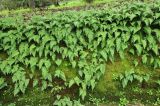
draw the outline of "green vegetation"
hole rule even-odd
[[[58,5],[60,3],[58,2],[65,1],[67,0],[13,0],[15,1],[11,0],[1,0],[0,3],[0,10],[5,9],[14,9],[22,7],[27,8],[28,8],[43,7],[54,4],[54,5]]]
[[[32,10],[30,9],[26,9],[20,8],[22,9],[10,10],[4,10],[0,11],[0,15],[8,16],[10,14],[19,14],[26,13]]]
[[[100,79],[96,87],[97,90],[104,93],[111,89],[113,90],[111,91],[116,91],[121,88],[125,88],[128,84],[133,82],[137,82],[137,81],[141,83],[146,80],[148,83],[150,76],[156,76],[154,75],[150,75],[151,71],[151,70],[155,70],[153,68],[147,67],[146,66],[141,64],[141,65],[135,67],[133,62],[132,61],[136,58],[132,56],[128,56],[126,53],[126,58],[122,60],[116,59],[114,63],[107,63],[106,65],[106,69],[105,73]],[[154,74],[153,72],[152,74]],[[156,70],[155,71],[156,73]]]
[[[90,4],[87,3],[87,2],[79,0],[69,0],[71,1],[66,1],[59,4],[59,6],[53,5],[55,4],[47,6],[46,8],[50,10],[56,9],[55,10],[66,8],[75,8],[76,7],[89,5],[94,6],[104,3],[109,3],[113,1],[116,1],[114,0],[96,0]],[[32,11],[32,9],[28,8],[21,8],[23,7],[16,9],[7,9],[0,11],[0,15],[4,15],[15,14],[19,14],[26,13]],[[37,10],[38,10],[38,8],[34,9]]]
[[[53,105],[60,106],[85,106],[81,104],[80,101],[74,100],[70,100],[70,98],[68,97],[64,97],[62,100],[60,96],[57,96],[57,100],[55,101]]]
[[[155,104],[159,104],[160,93],[159,89],[160,67],[160,26],[159,22],[160,18],[160,2],[147,4],[147,3],[138,2],[133,4],[126,5],[122,8],[107,10],[98,10],[96,11],[92,10],[76,12],[77,11],[70,11],[54,14],[50,14],[43,16],[34,16],[29,20],[25,20],[23,16],[1,18],[0,21],[0,91],[3,95],[0,96],[3,105],[5,104],[6,90],[10,91],[11,95],[17,97],[27,93],[29,89],[39,89],[35,92],[45,91],[50,93],[42,93],[42,97],[46,97],[47,94],[54,99],[48,103],[45,101],[48,105],[54,104],[60,106],[72,105],[75,106],[81,106],[85,99],[87,99],[97,105],[104,100],[95,98],[92,96],[88,98],[89,94],[94,95],[94,93],[98,94],[102,96],[108,95],[113,96],[119,101],[119,106],[126,106],[132,98],[130,93],[142,96],[144,95],[140,93],[146,93],[146,98],[151,99],[151,100],[156,98]],[[45,98],[41,98],[43,99],[48,100]]]
[[[119,106],[125,106],[130,102],[125,98],[120,98],[120,101]]]
[[[85,0],[81,1],[83,0],[72,0],[74,1],[69,1],[61,4],[58,6],[53,5],[49,6],[49,9],[55,9],[60,8],[71,7],[69,8],[73,7],[80,6],[88,5],[87,1],[86,3]],[[94,0],[91,5],[97,5],[103,3],[107,3],[115,0]]]

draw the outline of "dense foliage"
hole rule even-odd
[[[40,7],[45,7],[51,5],[60,6],[60,4],[65,4],[73,1],[75,0],[1,0],[0,3],[0,10],[5,9],[16,9],[21,7],[22,8],[27,8],[27,7],[31,8]],[[81,3],[83,3],[83,1],[88,2],[86,3],[91,3],[95,0],[80,0]]]
[[[1,0],[0,3],[0,10],[3,9],[14,9],[22,7],[24,8],[28,7],[32,8],[39,7],[44,7],[52,4],[55,5],[59,5],[60,2],[65,2],[68,0]]]
[[[79,95],[83,100],[87,94],[87,90],[94,90],[96,83],[105,71],[105,64],[109,61],[114,62],[115,56],[119,56],[121,59],[125,59],[125,54],[129,53],[140,58],[134,61],[135,67],[140,63],[156,68],[160,68],[160,7],[160,2],[152,4],[138,3],[127,6],[120,9],[105,10],[80,12],[68,12],[58,13],[54,15],[50,14],[47,16],[36,16],[26,22],[22,17],[11,17],[0,19],[0,55],[4,54],[0,58],[0,89],[4,89],[8,85],[14,85],[14,96],[21,92],[24,93],[30,84],[34,87],[39,86],[44,90],[49,87],[53,87],[54,79],[57,78],[63,80],[66,87],[72,87],[73,85],[77,85],[79,89]],[[136,79],[140,81],[147,81],[149,77],[146,75],[142,78],[134,73],[134,69],[119,77],[122,82],[122,87],[127,86],[127,82]],[[61,69],[61,65],[67,62],[66,66],[76,71],[77,75],[73,78],[68,80],[65,74]]]

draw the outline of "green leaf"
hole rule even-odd
[[[123,59],[125,58],[124,51],[119,51],[120,58]]]
[[[156,55],[160,54],[158,52],[158,45],[154,45],[152,49]]]
[[[149,27],[144,27],[144,31],[147,35],[151,35],[151,28]]]
[[[4,79],[5,78],[0,78],[0,90],[6,86],[7,86],[7,84]]]
[[[101,55],[105,60],[106,62],[108,59],[108,57],[106,52],[104,51],[106,50],[102,50],[100,53]]]
[[[34,50],[36,48],[35,44],[33,44],[29,47],[30,51],[30,52]]]
[[[45,35],[42,39],[42,44],[44,45],[49,41],[51,41],[51,36],[47,35]]]
[[[86,95],[86,90],[85,90],[81,88],[80,87],[79,94],[82,98],[83,101]]]
[[[121,40],[122,39],[118,38],[116,40],[116,47],[117,51],[119,51],[121,47]]]
[[[136,68],[137,65],[138,67],[138,62],[139,61],[135,60],[133,62]]]
[[[27,87],[29,83],[29,81],[31,80],[27,79],[25,81],[25,87]]]
[[[41,87],[42,91],[46,89],[47,87],[47,82],[43,80],[42,83],[42,89]]]
[[[82,51],[80,52],[81,56],[80,54],[81,59],[83,59],[87,57],[88,53],[89,52],[83,51]]]
[[[142,44],[144,49],[146,48],[147,44],[146,40],[142,40]]]
[[[129,51],[133,56],[134,54],[134,49],[130,49]]]
[[[47,78],[51,83],[52,81],[52,76],[49,72],[47,77],[49,78]]]
[[[57,71],[56,69],[54,76],[56,77],[60,77],[61,72],[62,71],[58,69]]]
[[[127,85],[128,84],[128,80],[124,79],[123,78],[122,83],[123,88],[125,88]]]
[[[66,78],[64,72],[60,71],[62,70],[57,69],[55,72],[54,76],[62,79],[65,81],[66,81]]]
[[[120,36],[121,33],[117,31],[115,33],[115,37],[116,39],[119,35]]]
[[[41,59],[38,64],[39,69],[41,69],[44,63],[44,59]]]
[[[150,77],[149,74],[147,74],[144,76],[144,80],[147,82],[148,81]]]
[[[45,79],[47,79],[48,73],[48,71],[46,67],[42,67],[42,77]]]
[[[141,54],[143,49],[139,44],[135,44],[135,46],[137,50],[137,54],[140,55]]]
[[[34,79],[33,83],[33,87],[37,86],[38,84],[38,79]]]
[[[92,79],[90,83],[91,83],[91,85],[92,91],[94,89],[96,84],[95,80]]]
[[[46,60],[45,63],[44,63],[47,69],[50,68],[51,64],[50,60]]]
[[[106,68],[105,64],[100,64],[99,67],[100,65],[100,70],[102,74],[104,74],[106,70]]]
[[[72,61],[71,64],[72,64],[72,68],[75,68],[76,66],[76,61]]]
[[[29,63],[31,67],[36,66],[37,62],[38,62],[38,58],[36,57],[31,57],[29,61]]]
[[[79,77],[75,77],[74,79],[75,83],[79,86],[80,82],[81,84],[81,79],[80,81]]]
[[[142,61],[145,65],[147,62],[147,55],[143,55],[142,57]]]
[[[138,75],[134,75],[134,78],[138,80],[138,81],[142,83],[143,79],[143,77]]]
[[[53,61],[55,61],[56,58],[55,54],[52,54],[51,56]]]
[[[152,35],[148,35],[147,38],[148,42],[151,44],[155,44],[155,41],[153,36]]]
[[[16,96],[20,91],[20,90],[17,85],[15,85],[14,92],[14,96]]]
[[[72,80],[69,81],[69,88],[76,82],[72,79]]]
[[[62,62],[62,60],[60,59],[58,59],[55,61],[56,65],[60,66]]]
[[[19,52],[16,50],[14,50],[11,55],[13,57],[15,57],[19,55]]]

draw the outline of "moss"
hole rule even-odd
[[[117,80],[117,79],[119,75],[124,73],[126,71],[130,71],[128,70],[134,69],[135,72],[139,75],[149,74],[150,76],[154,76],[152,71],[154,69],[149,66],[143,65],[144,64],[139,64],[139,65],[135,67],[133,63],[133,61],[135,58],[135,57],[128,55],[126,55],[126,58],[121,60],[122,59],[117,58],[114,63],[108,62],[106,64],[106,70],[103,76],[102,76],[97,84],[96,89],[99,93],[100,92],[104,93],[111,90],[117,92],[115,91],[119,92],[119,86],[120,84],[121,86],[120,81]],[[131,84],[134,86],[134,83]],[[136,86],[136,83],[135,84]]]
[[[77,75],[75,70],[67,67],[68,68],[64,68],[63,71],[68,81],[69,80],[75,78]]]
[[[1,52],[0,55],[0,59],[6,59],[7,58],[7,54],[3,52],[0,51]]]
[[[55,100],[56,100],[56,96],[57,94],[63,96],[67,96],[73,98],[75,98],[75,96],[79,97],[74,93],[76,92],[75,89],[64,89],[58,93],[54,93],[58,91],[57,90],[52,92],[52,89],[49,88],[44,91],[40,90],[42,89],[38,87],[37,88],[33,88],[31,87],[26,90],[25,94],[23,94],[21,93],[15,96],[13,94],[13,89],[15,88],[11,87],[9,88],[11,89],[7,89],[3,92],[0,91],[1,95],[0,96],[0,103],[4,104],[2,105],[4,106],[8,106],[8,104],[13,103],[17,104],[15,105],[18,106],[52,106]],[[56,87],[55,85],[54,87]]]
[[[1,99],[6,102],[3,103],[4,106],[8,106],[8,104],[13,103],[17,104],[15,105],[18,106],[25,106],[23,105],[28,106],[35,106],[39,105],[43,106],[41,105],[49,106],[49,104],[53,102],[55,99],[53,96],[51,99],[51,93],[48,91],[42,91],[38,88],[31,88],[24,94],[20,94],[14,97],[12,93],[12,95],[8,95],[8,93],[11,91],[6,91],[8,92],[5,96],[4,94],[4,98]],[[5,98],[9,100],[6,101],[4,100]]]
[[[117,81],[115,81],[116,77],[122,73],[126,70],[129,70],[131,67],[130,63],[125,59],[124,60],[120,60],[119,62],[119,60],[114,62],[115,63],[107,63],[106,66],[106,70],[104,74],[100,80],[99,81],[96,87],[97,90],[101,92],[106,92],[108,90],[112,90],[110,89],[115,90],[117,90]]]
[[[35,89],[31,88],[30,91],[26,92],[25,95],[20,95],[17,100],[16,102],[17,106],[19,106],[17,105],[21,106],[25,104],[30,105],[38,105],[39,104],[49,106],[49,104],[53,101],[51,99],[52,93],[49,91],[41,91],[41,89],[39,88],[33,88]],[[56,98],[52,98],[53,100]]]
[[[66,77],[67,81],[68,81],[76,77],[77,75],[76,69],[73,69],[70,64],[66,61],[64,61],[59,68],[63,71]]]

